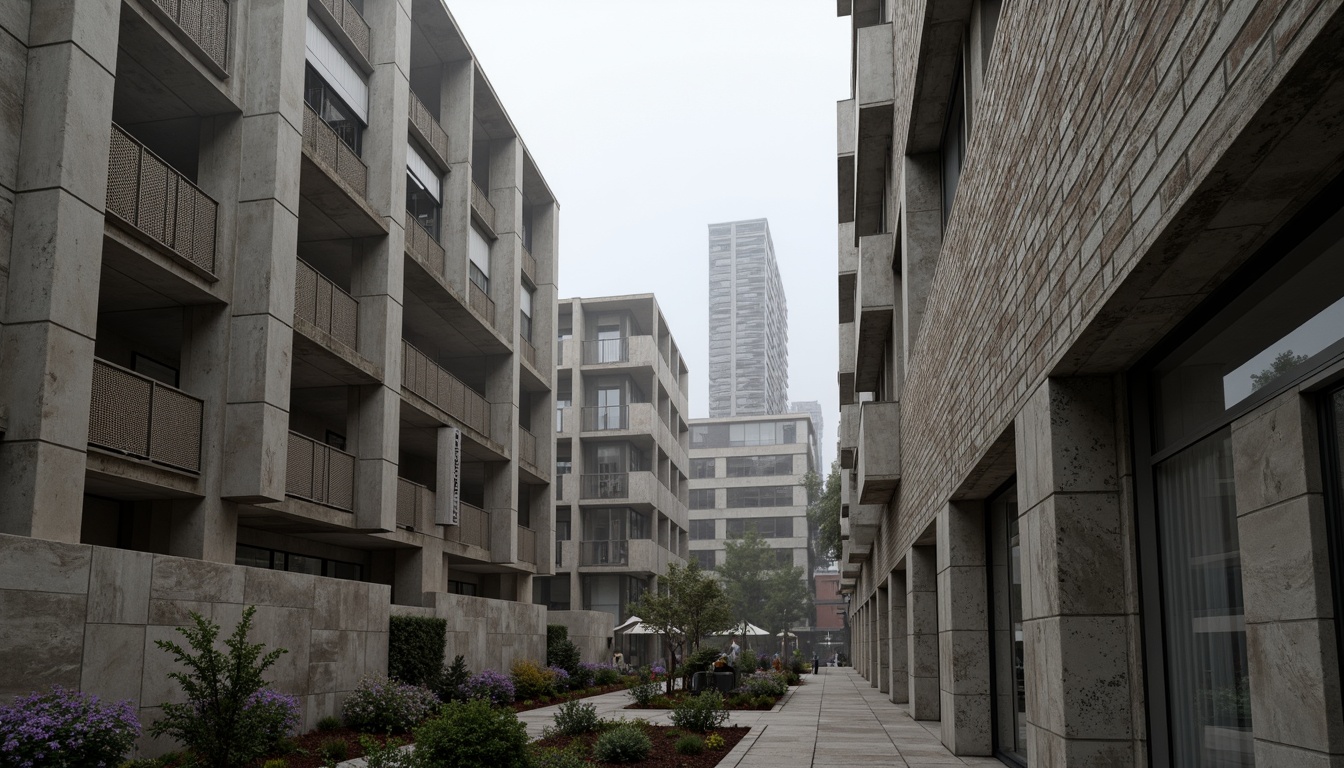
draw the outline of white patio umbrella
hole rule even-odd
[[[632,616],[621,624],[614,627],[613,632],[618,632],[626,629],[634,625],[641,624],[643,620],[637,616]]]
[[[727,636],[731,635],[746,636],[770,636],[768,631],[748,622],[744,621],[733,627],[724,631],[713,633],[717,636]]]

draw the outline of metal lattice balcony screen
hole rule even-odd
[[[295,316],[309,321],[338,341],[353,349],[357,347],[358,313],[358,301],[302,260],[297,260],[295,282]]]
[[[628,337],[613,339],[590,340],[582,342],[582,364],[586,365],[612,363],[628,363],[630,358]]]
[[[469,306],[492,326],[495,322],[495,302],[474,282],[468,281],[469,295]]]
[[[319,0],[365,59],[369,59],[370,29],[368,24],[354,7],[346,0]]]
[[[536,549],[536,533],[531,529],[520,525],[517,529],[518,537],[518,553],[517,557],[519,561],[533,564],[537,564]]]
[[[405,250],[413,257],[432,268],[440,277],[444,277],[444,268],[445,250],[419,222],[409,210],[406,214],[405,233]]]
[[[174,388],[107,362],[95,358],[94,362],[89,420],[88,444],[195,473],[200,471],[203,401]]]
[[[408,103],[409,119],[411,125],[435,153],[444,161],[448,156],[448,138],[440,123],[412,90]]]
[[[403,386],[482,435],[489,437],[490,405],[483,397],[407,342],[403,341]]]
[[[490,514],[480,508],[465,502],[459,502],[460,515],[458,526],[448,526],[444,529],[446,540],[490,550]]]
[[[221,68],[227,70],[230,4],[227,0],[152,0],[154,6],[158,8],[170,19],[205,53],[207,57]]]
[[[629,430],[629,406],[611,406],[586,406],[582,408],[583,431]]]
[[[581,499],[623,499],[629,497],[629,473],[582,474],[582,482]]]
[[[106,209],[155,241],[210,274],[214,274],[217,203],[168,164],[114,123],[111,128]]]
[[[327,167],[329,171],[349,185],[361,198],[367,196],[367,167],[355,152],[341,140],[337,133],[309,106],[305,103],[303,119],[303,141],[304,147],[314,159]]]
[[[354,490],[355,456],[291,431],[289,435],[287,454],[287,473],[286,494],[347,511],[353,510]]]

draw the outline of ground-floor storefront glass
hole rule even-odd
[[[988,504],[992,606],[993,672],[995,752],[1008,762],[1026,765],[1026,708],[1022,602],[1021,550],[1017,493],[1016,483],[1012,483],[994,496]]]

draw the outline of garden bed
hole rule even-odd
[[[545,707],[557,705],[569,701],[578,700],[609,693],[625,690],[629,687],[627,683],[623,682],[604,686],[598,686],[578,691],[573,691],[549,697],[549,700],[537,700],[515,701],[511,705],[515,712],[523,712]]]
[[[698,755],[679,754],[674,747],[678,739],[689,734],[689,731],[671,726],[645,725],[644,729],[654,746],[644,761],[617,764],[605,763],[590,759],[592,765],[613,768],[714,768],[746,735],[751,728],[741,726],[717,728],[712,732],[723,738],[724,744],[720,749],[706,749]],[[574,741],[582,742],[585,754],[590,754],[593,745],[600,736],[596,732],[574,737],[557,734],[534,743],[541,747],[565,749]]]
[[[736,711],[767,711],[773,708],[783,696],[774,697],[770,696],[729,695],[724,698],[725,709]],[[680,702],[695,695],[683,690],[676,690],[670,695],[660,695],[646,705],[635,703],[627,705],[625,709],[652,710],[672,709]]]

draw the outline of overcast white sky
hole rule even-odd
[[[833,460],[838,423],[837,367],[836,178],[835,102],[849,96],[848,25],[828,0],[681,0],[673,4],[629,0],[447,0],[450,8],[560,204],[560,297],[655,293],[691,371],[690,416],[707,416],[707,225],[715,222],[768,217],[789,306],[790,400],[821,400],[825,421],[824,461]]]

